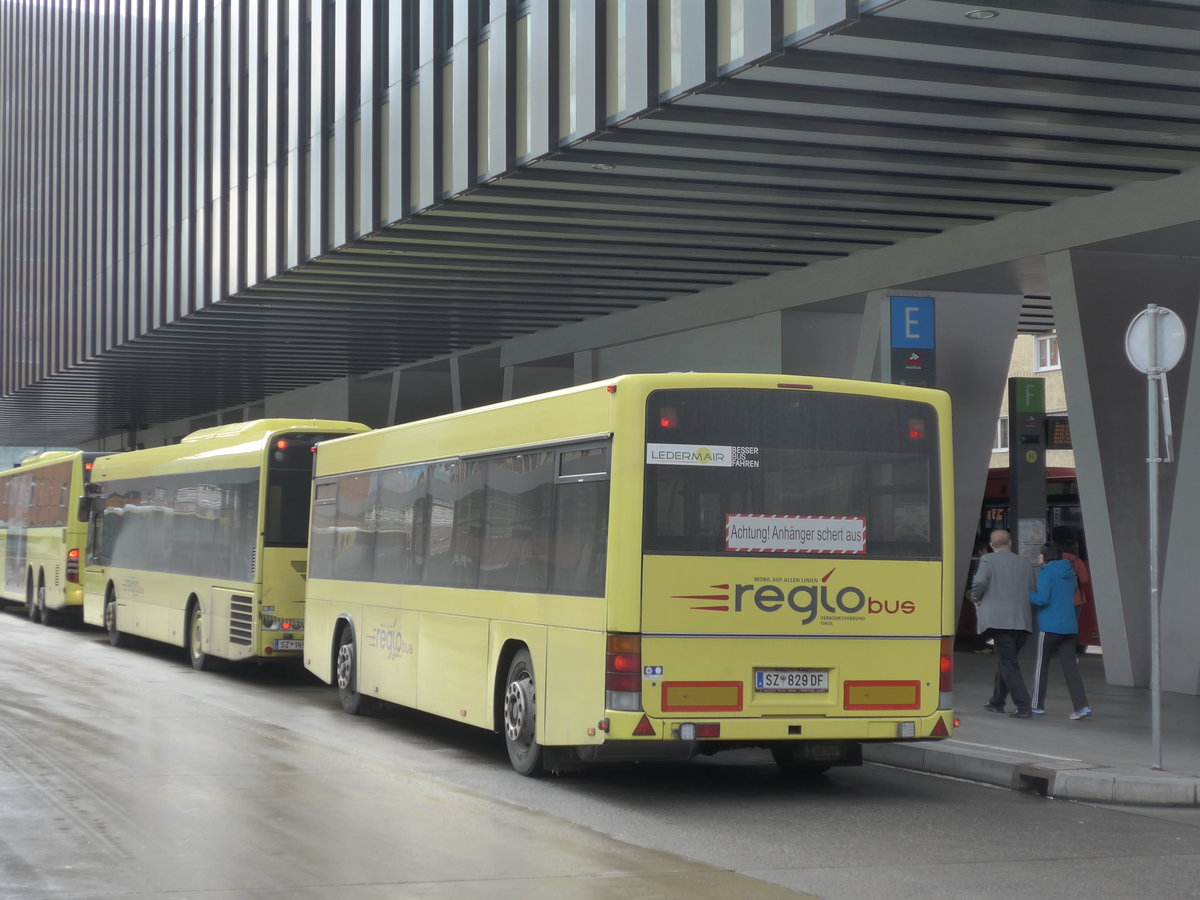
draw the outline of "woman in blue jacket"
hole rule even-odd
[[[1060,549],[1054,543],[1046,543],[1041,550],[1041,568],[1038,574],[1036,590],[1031,592],[1031,602],[1037,609],[1037,664],[1033,694],[1033,714],[1043,715],[1049,665],[1051,655],[1057,655],[1061,663],[1074,709],[1069,718],[1076,720],[1092,715],[1078,666],[1076,652],[1077,624],[1074,605],[1076,578],[1070,562],[1062,559]]]

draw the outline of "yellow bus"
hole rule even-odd
[[[315,470],[304,654],[306,668],[338,689],[342,707],[353,714],[386,700],[503,733],[514,768],[530,775],[599,759],[676,757],[750,746],[769,749],[782,769],[811,770],[860,763],[862,742],[936,739],[950,735],[953,590],[950,410],[943,392],[874,383],[741,374],[631,375],[322,443]]]
[[[86,538],[86,521],[78,518],[76,499],[83,491],[95,458],[101,454],[78,451],[46,451],[25,460],[16,468],[0,473],[0,556],[3,560],[3,578],[0,587],[0,599],[26,604],[31,620],[50,625],[62,614],[70,611],[77,615],[82,604],[81,560]]]
[[[90,507],[90,529],[85,573],[84,622],[105,628],[114,647],[122,645],[129,634],[186,648],[194,668],[205,669],[213,657],[233,661],[300,656],[304,624],[304,588],[314,447],[321,440],[367,430],[362,424],[324,420],[267,419],[215,427],[191,433],[179,444],[97,458],[84,507]]]

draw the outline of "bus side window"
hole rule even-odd
[[[338,485],[337,479],[317,482],[314,489],[314,503],[311,516],[311,533],[309,547],[308,572],[311,577],[320,578],[332,578],[337,508],[336,504]]]
[[[609,497],[610,483],[607,479],[578,483],[557,485],[555,497],[555,527],[549,584],[551,593],[600,596],[604,594],[607,551]]]
[[[558,475],[555,483],[553,536],[548,588],[553,593],[602,596],[605,589],[610,486],[610,444],[566,449],[559,452]]]
[[[545,592],[548,586],[548,554],[552,531],[552,505],[555,453],[533,451],[491,460],[487,468],[487,508],[480,582],[481,588]]]

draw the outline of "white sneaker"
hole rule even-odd
[[[1086,706],[1073,712],[1069,715],[1069,719],[1074,720],[1082,719],[1092,715],[1092,710],[1087,706]]]
[[[1033,715],[1038,716],[1045,715],[1045,709],[1033,708],[1031,711]]]

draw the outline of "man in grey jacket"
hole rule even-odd
[[[1020,672],[1018,655],[1033,628],[1030,595],[1036,584],[1033,567],[1027,559],[1012,552],[1010,533],[996,529],[991,534],[989,542],[993,552],[982,556],[972,583],[970,596],[976,607],[979,634],[991,633],[998,663],[992,697],[984,708],[997,713],[1004,712],[1005,699],[1010,693],[1016,706],[1012,716],[1019,718],[1031,718],[1030,695]]]

